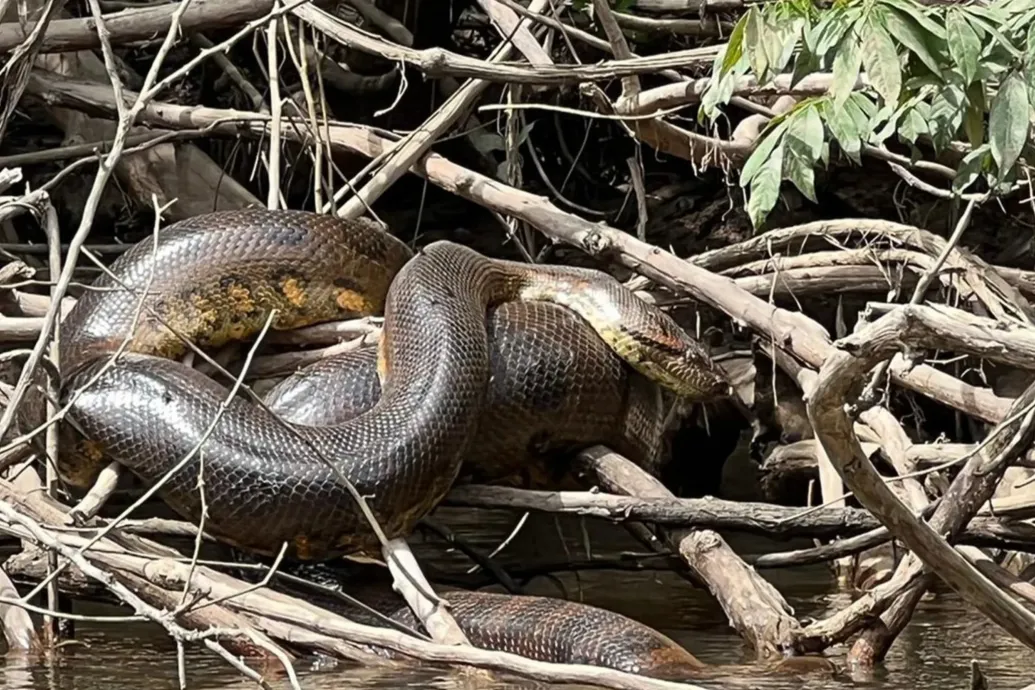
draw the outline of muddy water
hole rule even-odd
[[[706,682],[705,687],[830,690],[853,687],[893,690],[969,688],[969,661],[979,660],[993,690],[1017,690],[1035,681],[1035,656],[948,593],[930,594],[880,670],[869,677],[810,680],[787,678]],[[540,577],[529,582],[528,593],[569,597],[630,615],[672,636],[705,662],[717,664],[745,663],[751,652],[727,626],[725,616],[709,595],[670,573],[607,570],[560,574],[554,579]],[[175,646],[156,628],[148,624],[78,624],[76,645],[68,647],[60,658],[46,667],[27,668],[16,662],[0,663],[0,688],[7,690],[101,690],[128,688],[177,689]],[[505,566],[516,569],[558,560],[613,557],[622,552],[643,550],[619,527],[596,522],[533,516],[498,557]],[[377,670],[359,669],[311,659],[297,664],[302,686],[308,690],[423,688],[537,688],[549,686],[512,678],[475,682],[441,669]],[[763,573],[786,597],[800,618],[826,616],[849,602],[849,595],[837,592],[825,568],[820,566],[790,570],[768,570]],[[492,550],[506,537],[521,516],[502,512],[443,510],[437,517],[485,553]],[[188,649],[186,661],[188,688],[256,688],[205,649]],[[439,542],[417,538],[414,549],[422,559],[441,568],[466,569],[471,564],[458,553],[444,553]],[[809,545],[805,542],[776,542],[730,535],[730,544],[742,555]],[[836,647],[828,652],[835,661],[842,662],[845,649]]]

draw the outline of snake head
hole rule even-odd
[[[668,315],[661,312],[653,312],[650,323],[634,330],[626,329],[626,341],[629,345],[623,356],[640,372],[689,402],[707,402],[730,396],[733,391],[732,385],[722,369],[713,361],[705,347],[681,328]]]

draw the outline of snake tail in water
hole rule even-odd
[[[545,662],[593,665],[667,681],[688,682],[722,678],[743,679],[761,674],[830,675],[837,671],[836,666],[823,656],[788,656],[758,665],[714,665],[703,662],[665,634],[620,613],[569,600],[543,596],[515,595],[438,586],[435,590],[449,602],[450,612],[473,646],[502,651]],[[291,583],[275,580],[273,587],[291,595],[309,598],[322,608],[366,625],[385,626],[384,617],[413,631],[423,627],[406,603],[393,591],[387,569],[374,564],[288,564],[287,570],[300,579]],[[350,601],[334,593],[337,589],[349,593]],[[256,570],[245,577],[258,579]],[[300,583],[311,583],[315,588]]]

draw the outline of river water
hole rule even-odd
[[[712,681],[700,683],[707,688],[753,687],[762,690],[832,690],[855,687],[894,690],[969,688],[970,661],[978,660],[992,690],[1018,690],[1035,680],[1035,656],[948,592],[929,595],[891,651],[885,664],[871,676],[811,679],[760,677],[745,686],[743,677],[734,682]],[[670,572],[594,570],[533,579],[527,587],[527,593],[569,597],[626,614],[669,634],[705,662],[717,664],[749,663],[751,652],[727,626],[725,615],[711,597]],[[159,629],[149,624],[78,624],[76,640],[50,665],[29,667],[15,660],[0,665],[0,688],[7,690],[107,690],[136,688],[158,690],[178,688],[175,646]],[[507,568],[526,568],[538,563],[613,557],[622,552],[643,551],[619,526],[594,521],[533,515],[497,558]],[[433,668],[361,669],[308,658],[296,664],[302,685],[306,690],[424,688],[543,688],[552,686],[511,678],[474,681],[458,673]],[[827,616],[850,601],[851,595],[837,590],[825,566],[766,571],[762,573],[783,593],[800,618]],[[436,516],[484,553],[492,551],[510,532],[521,516],[507,512],[442,509]],[[187,650],[186,665],[188,688],[257,688],[202,647]],[[471,563],[458,553],[445,553],[443,543],[432,537],[417,537],[413,549],[423,561],[442,568],[467,569]],[[805,541],[773,542],[761,538],[727,535],[728,541],[741,555],[808,546]],[[827,654],[841,666],[846,649],[834,648]],[[290,687],[279,680],[274,687]]]

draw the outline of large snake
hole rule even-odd
[[[62,400],[81,436],[63,449],[58,471],[72,485],[87,486],[111,457],[149,484],[166,479],[158,495],[187,520],[204,519],[205,531],[230,545],[263,555],[276,554],[286,542],[288,557],[306,561],[379,550],[379,543],[344,482],[346,478],[365,499],[388,538],[404,536],[440,502],[465,465],[478,476],[499,477],[515,471],[528,458],[553,449],[604,442],[648,461],[657,448],[658,384],[688,399],[707,400],[726,395],[730,386],[701,346],[661,311],[639,299],[606,273],[582,268],[535,265],[491,259],[456,243],[438,241],[415,252],[376,225],[298,211],[234,210],[180,221],[125,252],[78,301],[61,325]],[[543,604],[468,591],[458,595],[459,622],[474,642],[550,661],[579,661],[668,677],[681,669],[691,678],[701,664],[665,636],[630,619],[561,600]],[[343,359],[325,361],[286,380],[268,397],[272,409],[240,396],[179,360],[191,342],[204,349],[254,337],[265,327],[288,329],[349,316],[384,312],[384,326],[378,348]],[[508,606],[528,606],[529,617],[508,615]],[[606,634],[572,635],[581,625]],[[204,468],[204,503],[197,487]]]

